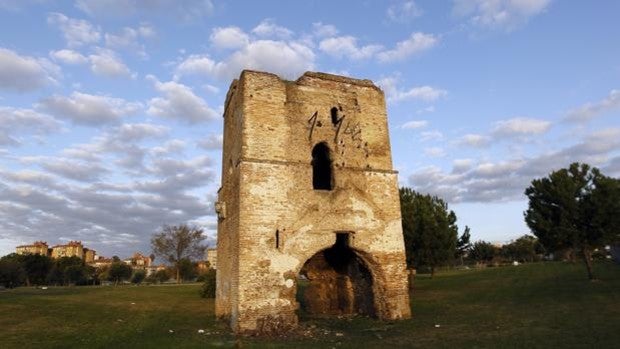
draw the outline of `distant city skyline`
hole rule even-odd
[[[127,256],[138,250],[150,254],[150,237],[164,224],[192,223],[204,228],[211,246],[215,243],[217,221],[213,206],[220,183],[223,103],[230,83],[244,69],[270,71],[292,81],[307,71],[319,71],[372,80],[385,91],[394,165],[401,185],[442,197],[457,214],[460,231],[468,224],[473,239],[503,243],[529,232],[522,218],[528,202],[523,194],[530,181],[578,160],[598,167],[607,175],[620,177],[620,7],[619,1],[584,2],[549,0],[356,1],[252,2],[208,0],[195,1],[75,0],[0,0],[0,256],[16,251],[14,247],[39,240],[63,243],[76,239],[97,250],[97,254]]]

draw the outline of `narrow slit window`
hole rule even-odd
[[[312,152],[313,182],[313,189],[318,190],[332,190],[332,184],[333,180],[332,175],[332,170],[329,147],[324,143],[319,143],[314,147]]]
[[[276,230],[275,237],[275,245],[276,249],[279,249],[279,239],[280,241],[279,236],[280,238],[279,234],[279,230]]]

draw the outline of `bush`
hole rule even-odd
[[[146,276],[146,272],[143,270],[138,270],[136,271],[135,271],[132,277],[131,282],[134,284],[139,284],[143,282]]]
[[[170,275],[168,271],[164,269],[156,271],[146,278],[146,282],[151,283],[162,283],[167,281],[170,279]]]
[[[200,296],[203,298],[215,298],[216,288],[216,269],[210,269],[205,273],[203,275],[205,280],[200,292]]]
[[[122,262],[113,262],[110,266],[108,272],[108,276],[109,280],[118,284],[118,283],[128,279],[131,277],[133,270],[130,266]]]

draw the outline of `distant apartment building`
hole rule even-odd
[[[210,267],[214,269],[217,269],[217,249],[215,248],[211,248],[213,249],[207,249],[205,253],[206,253],[206,261],[209,262]]]
[[[20,255],[31,254],[37,254],[47,256],[50,254],[47,242],[40,241],[36,241],[33,243],[34,244],[17,246],[16,249],[16,253]]]
[[[90,264],[92,266],[96,268],[100,268],[108,266],[112,264],[113,263],[113,259],[109,258],[105,258],[101,256],[97,256]]]
[[[96,251],[91,249],[85,248],[84,249],[84,256],[83,258],[85,263],[90,264],[91,264],[95,261]]]
[[[128,258],[124,260],[125,263],[131,266],[135,269],[145,269],[151,266],[152,261],[150,257],[146,256],[145,256],[139,252],[135,252],[132,257]]]
[[[62,245],[57,245],[52,247],[51,258],[72,257],[74,256],[79,258],[84,259],[84,248],[81,241],[70,241],[69,243]]]

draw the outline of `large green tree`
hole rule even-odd
[[[108,279],[118,285],[118,283],[131,278],[133,271],[132,267],[122,262],[113,262],[110,266],[108,272]]]
[[[529,205],[524,214],[526,223],[548,251],[556,251],[567,248],[573,249],[579,252],[586,266],[589,279],[593,279],[591,256],[593,249],[602,247],[606,244],[618,239],[620,231],[620,180],[605,176],[596,168],[592,168],[586,164],[573,163],[568,168],[555,171],[543,178],[533,180],[525,192],[529,200]]]
[[[479,263],[490,263],[494,259],[498,252],[498,249],[492,244],[488,242],[480,240],[473,244],[469,253],[469,258]]]
[[[431,271],[431,277],[434,276],[435,267],[444,264],[455,256],[458,232],[458,228],[456,224],[456,216],[453,211],[448,210],[448,205],[439,197],[420,194],[409,188],[404,187],[399,190],[401,203],[402,224],[405,243],[407,264],[410,267],[428,266]]]
[[[26,283],[29,287],[32,284],[37,285],[41,285],[46,283],[46,279],[52,268],[54,264],[54,262],[50,257],[42,255],[36,254],[28,254],[21,256],[21,262],[26,273]]]
[[[529,235],[523,235],[517,239],[501,247],[501,252],[502,257],[509,261],[532,262],[537,259],[537,255],[544,253],[542,247],[536,237]]]
[[[174,266],[176,273],[177,284],[181,282],[181,269],[184,259],[193,260],[199,259],[203,257],[206,246],[201,243],[207,237],[203,234],[203,230],[194,226],[189,226],[185,224],[177,226],[171,226],[165,225],[160,232],[154,235],[151,240],[151,244],[154,254],[164,260],[170,263]]]
[[[8,288],[12,288],[17,287],[22,285],[26,278],[26,273],[20,260],[21,256],[14,253],[0,258],[0,285]]]

